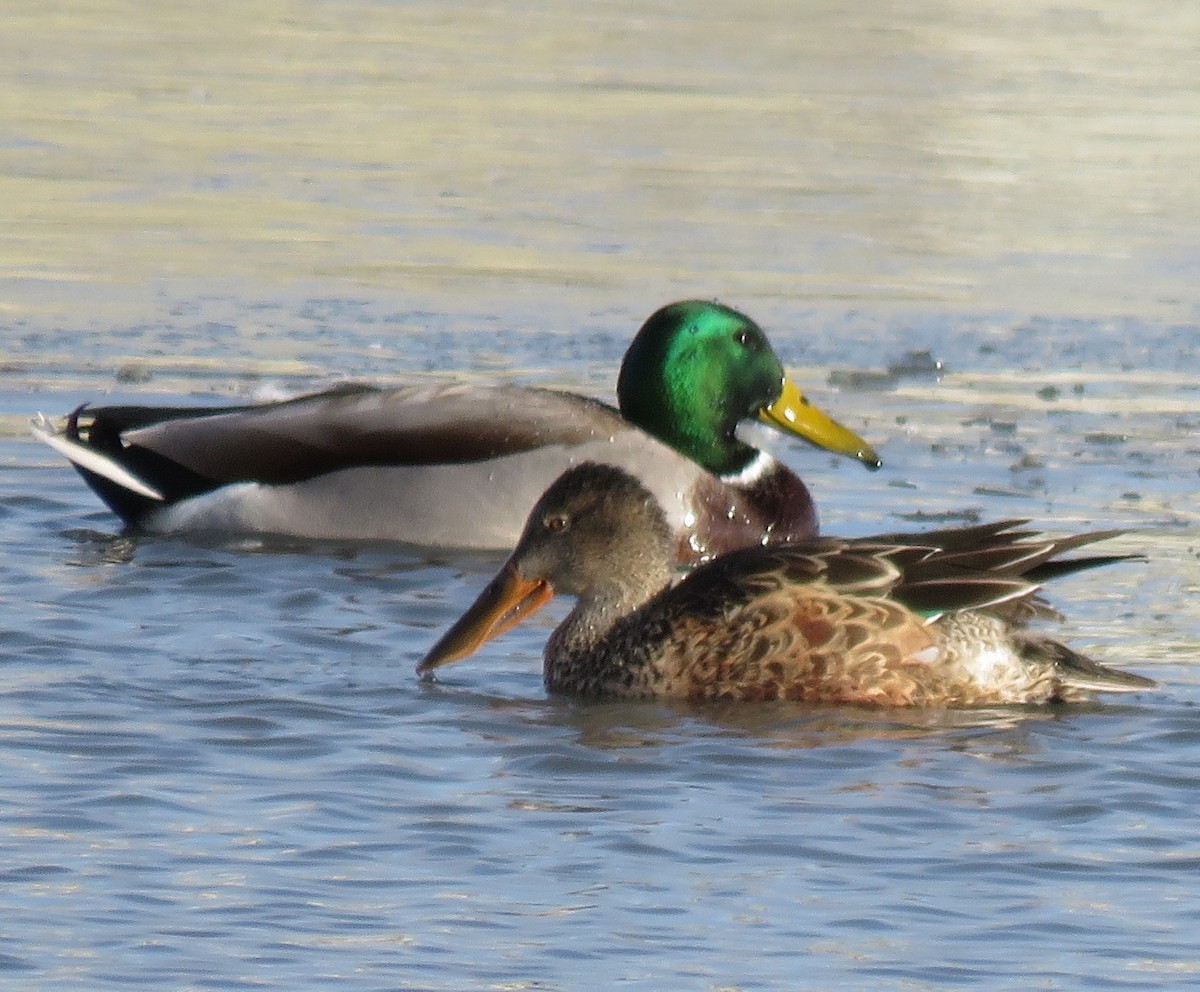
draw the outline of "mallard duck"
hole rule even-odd
[[[860,539],[826,538],[736,550],[702,565],[672,585],[672,534],[655,495],[629,473],[612,466],[589,464],[568,469],[538,501],[509,560],[468,610],[417,666],[422,677],[469,654],[540,607],[558,591],[578,598],[577,604],[545,644],[544,680],[550,692],[596,697],[805,702],[864,705],[957,707],[1078,700],[1096,691],[1134,691],[1154,686],[1151,680],[1101,666],[1055,641],[1013,628],[1006,617],[1032,601],[1040,581],[1126,556],[1058,557],[1114,533],[1100,532],[1054,540],[1037,538],[1017,520],[941,532]]]
[[[536,498],[566,467],[589,459],[620,465],[644,480],[666,509],[682,561],[698,561],[740,545],[812,536],[818,528],[813,501],[803,482],[779,461],[737,439],[739,421],[757,419],[876,469],[880,461],[870,445],[811,405],[789,380],[759,325],[733,309],[712,302],[685,301],[665,306],[646,320],[624,357],[618,382],[619,409],[566,391],[508,386],[445,385],[389,389],[350,385],[286,401],[246,406],[178,408],[119,406],[75,410],[61,431],[35,426],[40,437],[68,458],[94,490],[129,526],[150,531],[262,533],[336,539],[389,539],[427,546],[509,550]]]

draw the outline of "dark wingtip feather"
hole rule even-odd
[[[1120,554],[1114,555],[1093,556],[1046,561],[1025,572],[1025,576],[1032,581],[1040,583],[1071,574],[1124,561],[1148,561],[1144,555],[1136,554]]]
[[[1131,692],[1155,688],[1157,683],[1152,679],[1103,665],[1069,648],[1057,641],[1036,635],[1024,634],[1015,639],[1023,656],[1032,661],[1051,665],[1055,676],[1065,688],[1085,692]]]
[[[962,577],[933,579],[902,583],[893,590],[893,596],[910,609],[924,615],[934,615],[973,609],[980,610],[1032,596],[1038,586],[1019,578],[980,576]]]

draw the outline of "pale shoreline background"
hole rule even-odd
[[[752,309],[791,305],[1195,320],[1200,220],[1200,10],[1189,4],[1059,2],[883,5],[747,3],[735,15],[725,3],[456,5],[361,2],[142,4],[126,0],[57,6],[17,0],[0,11],[0,203],[0,306],[9,320],[92,328],[155,317],[214,298],[268,303],[334,295],[416,310],[561,314],[560,321],[626,305],[632,318],[673,297],[715,294]]]

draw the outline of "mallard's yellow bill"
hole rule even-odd
[[[821,448],[856,459],[869,469],[876,470],[882,463],[872,446],[857,434],[837,422],[811,403],[791,381],[785,378],[781,396],[774,404],[760,411],[758,415],[759,420],[785,432],[798,436]]]
[[[417,666],[417,673],[425,677],[437,667],[467,657],[487,641],[503,633],[540,608],[552,598],[553,590],[545,580],[528,580],[522,577],[515,565],[510,562],[505,564],[468,610],[446,633]]]

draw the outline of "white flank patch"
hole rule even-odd
[[[936,645],[931,645],[909,656],[908,662],[928,665],[932,665],[939,661],[941,656],[941,649]]]
[[[964,666],[978,683],[988,685],[999,682],[1012,670],[1015,660],[1011,651],[1001,648],[989,648],[970,652],[963,660]]]
[[[262,503],[266,487],[258,483],[246,482],[222,486],[212,491],[177,502],[155,511],[143,524],[159,533],[196,532],[245,532],[290,533],[285,521],[275,520],[270,513],[271,507]]]

